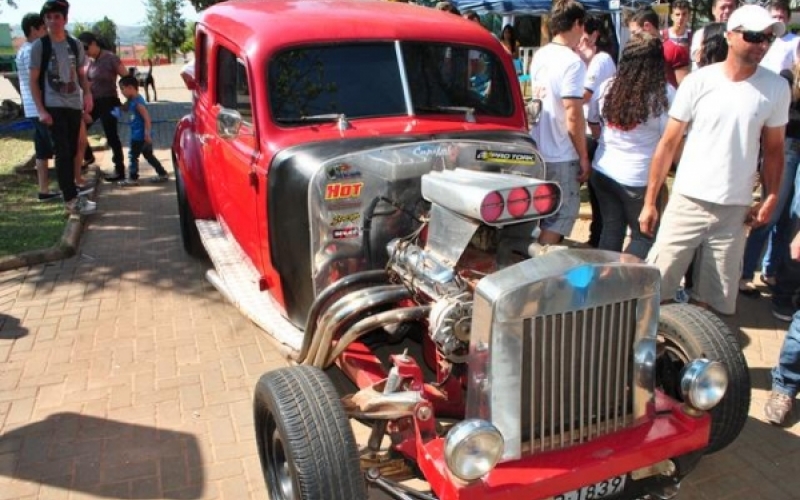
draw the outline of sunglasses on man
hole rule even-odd
[[[736,32],[741,34],[744,41],[748,43],[755,44],[760,44],[765,42],[769,44],[773,43],[777,37],[773,34],[768,34],[763,32],[757,31],[733,30]]]

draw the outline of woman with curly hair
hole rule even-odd
[[[698,67],[702,67],[725,60],[728,52],[728,46],[726,36],[726,23],[715,22],[707,25],[703,28],[702,39],[699,50],[695,53],[695,62]]]
[[[598,90],[599,98],[591,101],[588,120],[594,136],[598,139],[598,147],[593,163],[590,183],[597,197],[602,217],[602,226],[599,248],[621,252],[626,232],[630,227],[631,239],[626,252],[645,259],[654,239],[642,233],[639,228],[638,217],[643,206],[651,158],[667,123],[669,107],[674,97],[674,89],[666,82],[662,41],[646,33],[636,33],[624,48],[615,77],[606,81]]]

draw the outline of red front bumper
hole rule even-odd
[[[444,438],[438,438],[422,445],[418,453],[419,465],[436,495],[442,500],[541,500],[669,459],[707,447],[710,430],[710,417],[706,414],[700,417],[687,416],[677,403],[671,403],[669,408],[645,423],[587,443],[562,450],[543,453],[500,464],[483,479],[470,483],[464,483],[450,474],[444,459]],[[662,408],[665,397],[661,396],[658,406]]]

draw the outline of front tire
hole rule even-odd
[[[268,372],[260,378],[255,391],[254,412],[256,433],[259,455],[269,495],[272,500],[366,500],[366,487],[360,467],[356,444],[349,421],[343,410],[338,394],[329,378],[318,368],[306,366],[295,366]]]
[[[704,358],[722,363],[727,367],[729,382],[727,391],[721,402],[710,411],[712,420],[709,444],[704,453],[709,454],[723,449],[736,439],[747,420],[750,403],[751,384],[747,363],[742,353],[742,347],[736,336],[721,319],[711,312],[697,306],[686,304],[669,304],[661,306],[658,333],[658,352],[656,366],[656,384],[667,394],[675,399],[682,400],[679,388],[681,369],[693,359]]]
[[[198,259],[207,256],[201,240],[195,221],[196,220],[189,204],[184,184],[180,170],[175,163],[175,159],[173,158],[179,214],[179,220],[182,242],[185,251],[191,256]]]

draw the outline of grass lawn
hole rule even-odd
[[[40,203],[37,199],[37,180],[33,171],[20,174],[14,172],[14,167],[29,160],[33,153],[32,130],[0,135],[0,235],[0,257],[12,255],[31,250],[49,248],[59,242],[66,220],[63,204],[59,202]],[[55,189],[55,175],[51,172],[51,183]]]

